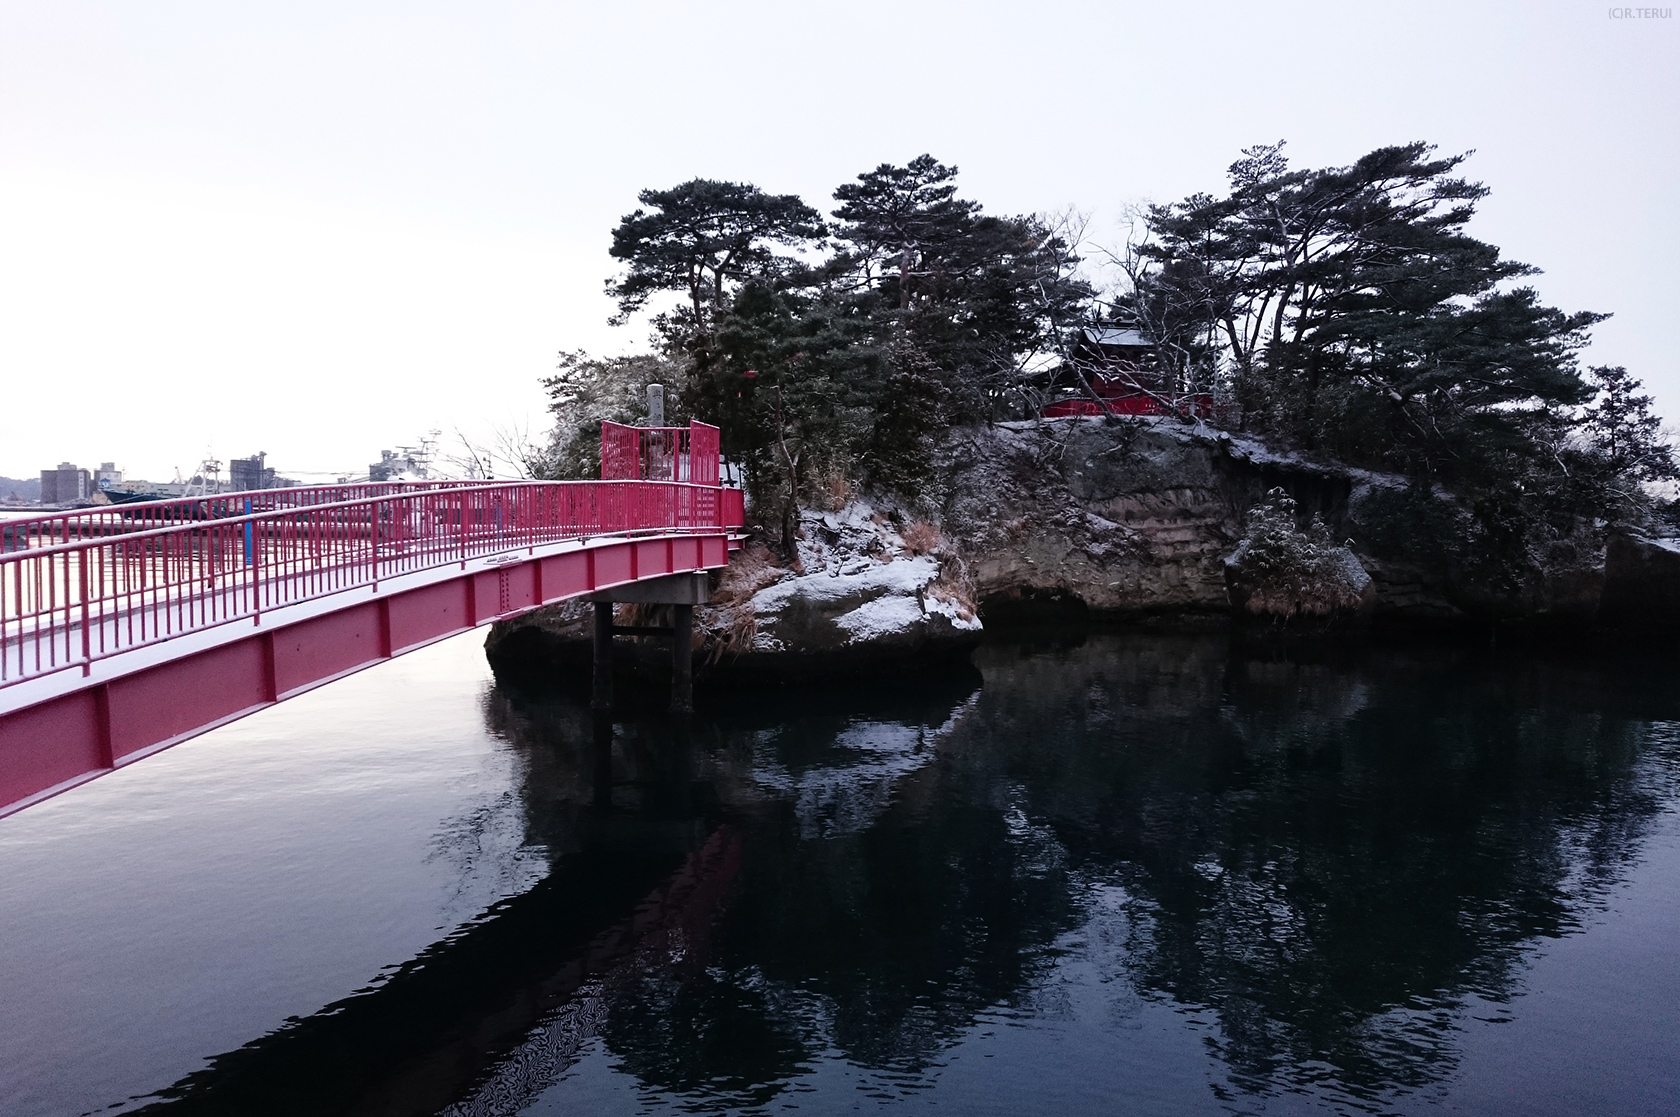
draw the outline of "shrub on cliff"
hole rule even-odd
[[[1245,534],[1234,552],[1225,559],[1228,587],[1234,607],[1247,615],[1283,626],[1300,618],[1329,619],[1357,612],[1373,597],[1372,581],[1349,548],[1334,543],[1322,521],[1315,515],[1304,529],[1299,524],[1297,503],[1278,487],[1249,512]]]

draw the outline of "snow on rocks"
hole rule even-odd
[[[886,813],[905,780],[930,764],[952,736],[958,724],[976,708],[979,693],[975,693],[951,710],[942,724],[876,720],[854,722],[837,735],[826,755],[795,768],[787,765],[785,751],[775,746],[781,729],[761,731],[752,744],[751,782],[795,799],[794,811],[802,839],[830,838],[864,832]]]
[[[869,675],[885,676],[965,662],[982,629],[962,563],[935,527],[857,499],[838,510],[806,512],[800,520],[797,562],[788,567],[763,544],[752,544],[732,556],[709,601],[695,610],[697,680],[723,685],[818,681]],[[590,606],[570,601],[495,625],[486,649],[503,666],[540,661],[580,665],[589,663]],[[670,655],[661,641],[623,641],[615,654],[624,670],[662,671]],[[620,623],[665,624],[656,607],[620,606]]]
[[[912,553],[937,542],[938,534],[926,525],[907,526],[903,533],[866,501],[855,501],[837,512],[809,513],[802,518],[799,552],[803,573],[794,573],[756,592],[749,601],[758,628],[751,647],[754,653],[893,648],[906,652],[937,644],[969,642],[982,628],[960,580],[946,577],[946,560],[937,553]]]

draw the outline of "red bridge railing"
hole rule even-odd
[[[387,483],[239,493],[202,500],[136,504],[49,515],[0,524],[0,688],[148,645],[386,579],[501,553],[601,535],[632,533],[715,533],[741,525],[740,493],[717,485],[716,432],[692,435],[671,460],[711,481],[625,479],[579,482]]]
[[[460,486],[460,481],[441,482],[374,482],[300,487],[220,494],[213,496],[102,505],[34,516],[14,521],[0,522],[0,552],[22,548],[25,537],[39,546],[42,541],[70,542],[193,521],[224,518],[250,511],[268,511],[392,495],[404,492]]]

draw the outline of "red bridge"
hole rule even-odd
[[[718,429],[694,422],[689,428],[602,426],[602,481],[381,483],[256,491],[195,500],[110,506],[0,523],[0,816],[12,812],[174,744],[345,675],[452,635],[554,602],[662,577],[723,567],[743,515],[742,492],[721,486]]]

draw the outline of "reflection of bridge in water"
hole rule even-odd
[[[704,423],[689,428],[631,428],[606,423],[603,430],[602,481],[365,484],[227,494],[213,499],[127,504],[10,522],[0,540],[0,815],[329,681],[456,633],[578,595],[611,596],[635,586],[641,597],[655,594],[673,577],[715,569],[727,564],[733,529],[742,523],[741,492],[719,485],[718,431]],[[679,616],[673,650],[686,658],[693,578],[674,577],[671,602]]]
[[[485,717],[520,757],[523,845],[547,856],[547,877],[482,914],[369,987],[221,1056],[145,1101],[188,1113],[499,1113],[576,1098],[563,1074],[595,1051],[633,1091],[689,1109],[758,1109],[840,1081],[884,1098],[955,1082],[1017,1111],[1078,1100],[1070,1081],[1119,1099],[1134,1081],[1185,1089],[1169,1057],[1187,1034],[1222,1100],[1368,1110],[1401,1108],[1459,1080],[1476,1032],[1521,1017],[1524,971],[1550,942],[1583,929],[1641,860],[1661,862],[1680,773],[1680,724],[1669,662],[1582,666],[1439,650],[1366,652],[1355,662],[1235,654],[1218,638],[1105,635],[1062,647],[982,649],[983,692],[968,678],[951,687],[722,697],[700,722],[605,724],[584,703],[492,690]],[[1569,1018],[1614,1021],[1650,1050],[1670,1051],[1671,968],[1651,968],[1653,994],[1619,985],[1635,1012],[1582,996]],[[445,510],[431,518],[470,540],[482,524],[528,524],[527,509],[503,517],[460,490],[418,489]],[[402,553],[394,516],[325,517],[348,552],[378,543],[380,562]],[[440,564],[465,601],[496,601],[501,566],[490,549]],[[1623,1101],[1667,1084],[1644,1054],[1612,1064]],[[619,533],[604,544],[634,549],[728,535],[706,524],[656,537]],[[1044,1046],[976,1038],[1051,1030],[1068,1061],[1042,1073]],[[56,677],[106,679],[97,658],[0,687],[0,694]],[[221,557],[244,559],[244,538],[279,552],[279,533],[240,532],[240,512]],[[1016,1078],[958,1079],[993,1053],[1016,1057]],[[596,546],[594,536],[531,544],[550,563]],[[400,578],[394,557],[379,581],[335,588],[368,601]],[[274,603],[219,628],[267,633]],[[1499,1082],[1513,1090],[1547,1070],[1530,1058]],[[102,542],[144,543],[132,524],[113,524]],[[31,558],[51,549],[26,530],[19,538]]]
[[[157,1094],[158,1108],[169,1113],[303,1114],[373,1113],[402,1115],[508,1113],[531,1101],[564,1070],[600,1026],[613,991],[647,972],[702,966],[714,922],[740,870],[741,837],[731,826],[586,808],[578,821],[597,832],[530,890],[504,901],[402,966],[380,983],[230,1052]]]

